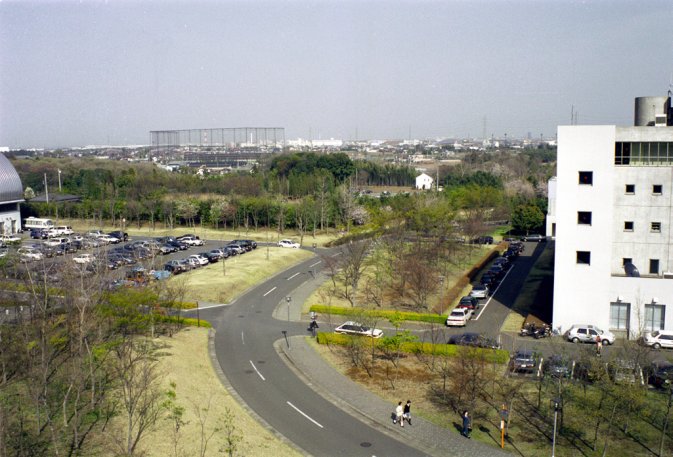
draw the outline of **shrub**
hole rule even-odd
[[[441,315],[428,313],[408,312],[404,312],[392,310],[370,310],[359,308],[341,307],[321,305],[312,305],[309,310],[321,314],[341,315],[356,318],[362,317],[367,318],[379,318],[409,321],[415,321],[433,323],[444,323],[446,318]]]
[[[200,323],[196,318],[187,318],[176,316],[155,315],[155,319],[160,322],[164,323],[181,324],[185,326],[199,326],[205,328],[212,328],[212,325],[207,321],[203,319],[200,319]]]
[[[463,346],[444,344],[434,344],[426,342],[405,342],[400,345],[400,351],[405,353],[414,354],[439,355],[437,356],[456,357],[459,353],[459,349]],[[353,336],[335,333],[318,332],[316,341],[320,344],[332,344],[345,346],[349,344],[353,338],[363,338],[365,337]],[[484,354],[486,362],[503,364],[509,361],[509,353],[504,350],[499,350],[476,348],[474,354]],[[382,341],[377,339],[368,339],[378,347],[382,345]]]

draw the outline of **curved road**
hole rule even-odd
[[[273,309],[307,279],[309,270],[316,267],[319,257],[313,257],[275,276],[236,299],[231,305],[202,310],[200,315],[211,322],[216,330],[215,347],[218,360],[230,383],[247,405],[279,432],[306,453],[314,455],[345,456],[420,456],[425,454],[387,435],[346,413],[319,395],[296,376],[280,357],[273,346],[274,342],[283,338],[282,331],[287,331],[287,335],[306,335],[306,323],[277,320],[272,317]]]

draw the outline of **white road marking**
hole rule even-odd
[[[264,377],[255,366],[253,362],[250,359],[250,363],[255,371],[264,382],[265,380],[265,378]]]
[[[242,330],[241,334],[242,344],[245,345],[244,337],[244,333]]]
[[[343,254],[343,252],[341,251],[337,253],[332,255],[331,257],[336,257]]]
[[[202,310],[214,308],[226,306],[228,306],[231,304],[214,304],[216,305],[204,306],[199,306],[198,308],[200,310]],[[197,309],[197,308],[192,308],[190,309],[182,310],[183,314],[185,312],[195,312]]]
[[[306,418],[312,422],[316,425],[321,428],[325,428],[322,425],[310,417],[291,403],[292,402],[287,401],[287,404],[290,406]]]
[[[292,279],[300,274],[300,272],[298,272],[296,273],[290,277],[288,278],[287,279],[287,280],[291,280]]]
[[[263,295],[264,297],[268,295],[272,292],[278,287],[274,286],[273,288],[268,291]]]
[[[321,263],[323,261],[319,261],[315,263],[310,265],[309,268],[311,268]]]
[[[477,317],[471,320],[477,321],[483,313],[495,294],[503,284],[505,279],[509,274],[515,267],[513,265],[507,272],[500,282],[500,283],[496,289],[491,293],[488,299],[477,316]]]

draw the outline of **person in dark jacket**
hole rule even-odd
[[[461,434],[467,438],[470,438],[471,420],[469,416],[469,414],[467,410],[465,410],[462,415],[462,432]]]
[[[409,400],[408,399],[404,407],[403,414],[403,420],[407,420],[408,424],[411,425],[411,413],[410,415],[411,401]]]

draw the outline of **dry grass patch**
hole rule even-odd
[[[260,247],[245,254],[227,259],[225,263],[221,261],[197,270],[171,278],[169,282],[185,281],[185,300],[219,303],[226,303],[238,296],[252,286],[262,282],[271,276],[314,255],[312,252],[301,249],[292,249],[273,247],[268,248],[269,256],[267,260],[267,247]]]
[[[184,408],[183,418],[186,423],[181,429],[179,435],[179,448],[184,452],[180,455],[194,456],[199,455],[201,435],[197,409],[201,409],[202,418],[205,408],[211,403],[207,413],[206,430],[208,434],[216,427],[222,427],[221,419],[225,417],[228,409],[238,433],[243,437],[234,455],[244,455],[265,457],[292,456],[300,455],[279,440],[250,416],[229,394],[217,377],[212,367],[208,353],[208,331],[204,329],[188,328],[178,333],[173,338],[161,337],[159,343],[165,345],[161,352],[163,356],[159,358],[160,371],[164,373],[162,388],[167,392],[171,387],[171,383],[175,383],[176,404]],[[157,428],[140,443],[147,457],[163,457],[173,455],[172,430],[170,420],[163,418],[158,421]],[[217,451],[224,445],[224,433],[220,431],[214,434],[207,447],[207,455],[226,455]]]
[[[145,237],[178,236],[188,233],[192,233],[204,239],[213,240],[252,239],[258,242],[276,242],[280,239],[289,238],[299,242],[300,237],[297,231],[286,231],[280,234],[276,231],[260,228],[256,230],[251,226],[247,231],[244,227],[235,230],[230,228],[225,230],[202,226],[194,227],[187,227],[179,226],[172,229],[167,228],[158,222],[153,229],[148,223],[139,228],[135,225],[126,225],[125,230],[131,237],[136,236]],[[72,226],[75,230],[83,233],[97,228],[106,232],[122,229],[119,224],[113,226],[106,221],[102,226],[98,221],[75,219],[60,219],[59,224]],[[315,243],[319,246],[323,246],[327,243],[339,237],[338,231],[334,230],[321,233],[317,233],[315,237],[310,234],[305,234],[303,242],[307,247]]]

